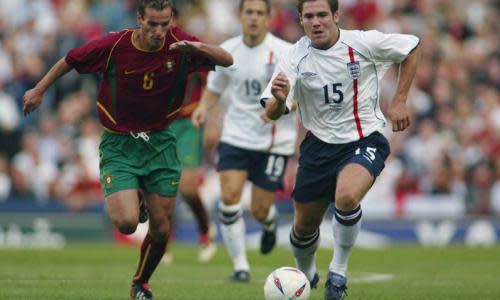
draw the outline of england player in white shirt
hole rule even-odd
[[[277,119],[287,112],[293,99],[297,99],[299,115],[304,126],[309,131],[301,146],[299,164],[294,194],[295,215],[293,228],[290,234],[290,241],[297,266],[307,275],[312,285],[316,285],[319,279],[316,269],[315,255],[319,239],[319,227],[330,203],[335,202],[335,213],[332,221],[334,240],[334,251],[325,285],[324,300],[341,299],[345,296],[347,264],[360,227],[361,213],[360,202],[384,167],[384,162],[390,152],[388,141],[379,132],[385,125],[386,121],[379,107],[380,82],[384,74],[392,64],[399,64],[399,79],[396,93],[387,112],[392,124],[393,131],[404,131],[410,124],[406,101],[409,89],[415,74],[419,56],[419,39],[413,35],[395,34],[386,34],[376,31],[343,30],[338,28],[338,0],[299,0],[300,21],[307,35],[298,41],[280,62],[271,81],[262,95],[262,102],[270,119]]]
[[[247,282],[250,278],[250,267],[246,256],[245,241],[245,227],[240,200],[245,183],[248,179],[252,183],[251,198],[251,213],[263,226],[260,251],[264,254],[269,253],[276,244],[277,213],[273,204],[276,190],[281,187],[288,157],[294,153],[297,134],[297,123],[290,115],[275,122],[264,121],[263,111],[260,102],[260,97],[281,57],[292,45],[268,33],[268,23],[270,15],[270,0],[241,0],[240,11],[243,34],[225,42],[220,46],[231,53],[235,62],[231,68],[218,68],[209,74],[206,90],[198,107],[193,113],[192,119],[195,126],[200,126],[203,122],[208,109],[214,106],[223,92],[229,91],[230,103],[224,118],[223,127],[218,151],[219,159],[217,167],[220,175],[222,194],[222,201],[219,206],[219,214],[222,236],[233,262],[232,281]]]

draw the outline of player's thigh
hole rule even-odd
[[[378,132],[375,132],[370,135],[356,142],[349,144],[351,149],[348,153],[342,164],[337,169],[337,176],[335,196],[336,207],[342,210],[351,210],[356,208],[366,193],[373,184],[376,177],[381,173],[385,166],[385,161],[390,153],[390,147],[386,138]]]
[[[252,214],[257,220],[264,221],[268,214],[270,208],[274,202],[276,193],[273,191],[266,190],[259,187],[252,183],[251,198],[251,205],[250,209]]]
[[[144,167],[143,170],[145,174],[141,179],[141,185],[146,193],[157,194],[164,197],[175,197],[178,189],[181,173],[181,165],[177,155],[175,144],[173,143],[163,149],[149,160]]]
[[[299,161],[293,195],[296,202],[303,203],[315,202],[319,199],[326,198],[333,202],[335,187],[335,176],[334,171],[338,163],[337,158],[337,152],[328,144],[320,140],[310,133],[306,137],[301,144]]]
[[[222,200],[225,205],[233,205],[239,203],[240,201],[243,189],[248,176],[248,172],[246,170],[228,169],[227,170],[221,171],[219,173],[222,195]]]
[[[218,146],[217,149],[219,157],[217,168],[219,175],[221,184],[222,198],[224,204],[229,205],[239,203],[240,199],[245,183],[248,178],[249,171],[252,167],[250,153],[250,151],[221,142]]]
[[[137,226],[139,215],[139,207],[138,203],[139,199],[138,194],[138,190],[134,189],[128,189],[126,190],[122,190],[111,194],[105,197],[105,200],[108,214],[113,224],[119,228],[127,227],[131,227],[135,228]]]
[[[329,206],[331,200],[328,198],[322,198],[315,201],[305,202],[300,202],[294,201],[294,229],[297,234],[302,236],[314,234],[319,228],[326,212]]]
[[[359,204],[374,182],[374,177],[366,168],[359,164],[355,163],[349,163],[340,172],[337,178],[337,181],[335,195],[335,204],[338,209],[348,211],[355,209]]]
[[[249,170],[249,180],[256,186],[264,190],[275,192],[283,187],[283,178],[288,160],[288,156],[276,154],[254,151],[249,151],[251,159],[251,167]]]

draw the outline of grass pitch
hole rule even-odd
[[[424,248],[413,246],[399,246],[375,250],[355,249],[351,258],[348,279],[348,299],[500,299],[500,247],[488,248],[467,248],[458,246],[443,248]],[[75,244],[61,250],[28,250],[22,249],[0,250],[0,299],[128,299],[129,283],[137,261],[138,249],[107,244]],[[263,300],[263,284],[266,277],[272,270],[280,266],[293,265],[293,260],[289,249],[278,248],[268,256],[262,256],[256,251],[249,251],[252,279],[250,284],[230,284],[227,279],[231,269],[228,256],[221,245],[215,259],[207,264],[196,263],[197,247],[175,244],[174,249],[174,264],[167,266],[161,264],[150,282],[157,300],[165,299],[180,300]],[[324,280],[331,255],[329,250],[320,250],[317,255],[320,274],[319,289],[313,290],[310,300],[322,300]]]

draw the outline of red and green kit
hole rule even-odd
[[[66,56],[66,62],[80,73],[102,73],[103,77],[99,90],[97,102],[100,121],[108,129],[122,133],[157,131],[164,129],[173,120],[180,109],[183,102],[188,74],[193,72],[214,70],[214,64],[205,57],[194,53],[168,49],[171,44],[181,40],[197,41],[199,40],[176,27],[172,27],[167,35],[163,46],[160,50],[152,52],[146,52],[133,44],[132,37],[137,31],[127,29],[119,32],[111,33],[90,42],[81,47],[71,50]]]

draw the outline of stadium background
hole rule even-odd
[[[411,128],[403,133],[383,132],[391,142],[392,153],[386,164],[386,169],[364,201],[365,238],[358,239],[368,246],[379,243],[404,242],[438,245],[451,243],[494,244],[500,235],[500,101],[499,2],[483,0],[341,0],[341,27],[346,28],[378,29],[387,32],[406,32],[418,35],[421,39],[423,54],[408,102],[413,115]],[[98,180],[98,147],[101,129],[95,115],[96,76],[79,76],[73,72],[60,79],[47,93],[38,112],[27,117],[22,117],[22,97],[56,61],[71,49],[101,34],[135,26],[136,1],[131,0],[0,0],[0,247],[61,247],[68,241],[97,240],[112,240],[113,235],[104,210],[103,199]],[[176,1],[180,12],[180,26],[208,42],[219,43],[239,33],[238,1],[234,0]],[[272,5],[271,32],[293,43],[302,35],[294,1],[274,0]],[[188,241],[196,241],[195,226],[183,203],[179,202],[176,218],[176,239]],[[211,165],[207,163],[203,173],[203,198],[213,214],[218,195],[218,181]],[[290,196],[295,164],[293,160],[287,174],[287,185],[277,201],[285,225],[290,219],[292,210]],[[387,106],[394,91],[397,79],[393,70],[385,78],[382,91],[382,107]],[[249,241],[259,238],[250,234],[258,229],[254,223],[249,223]],[[289,229],[283,227],[279,243],[285,244]]]

